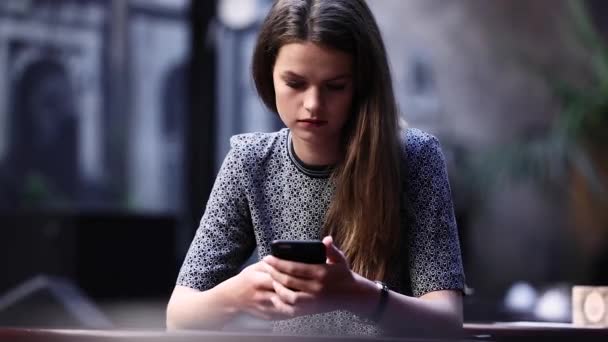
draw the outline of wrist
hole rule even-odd
[[[239,283],[239,274],[234,276],[217,285],[214,289],[216,291],[215,295],[220,299],[223,305],[221,309],[225,314],[230,316],[235,315],[243,310],[242,304],[244,301],[240,297],[240,293],[239,289],[242,288]]]
[[[377,305],[375,310],[372,314],[370,318],[373,322],[378,323],[381,319],[383,315],[386,308],[387,303],[389,294],[389,289],[387,285],[383,282],[379,281],[374,281],[377,288],[380,293],[380,297]]]
[[[348,310],[362,317],[370,317],[376,308],[380,297],[380,292],[376,284],[372,281],[355,273],[355,279],[352,293],[348,300],[349,305]]]

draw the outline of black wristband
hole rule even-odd
[[[389,290],[388,286],[384,283],[380,281],[374,281],[380,291],[381,291],[379,300],[378,305],[371,317],[372,322],[378,323],[385,309],[387,302],[388,298]]]

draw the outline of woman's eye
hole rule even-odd
[[[336,91],[340,91],[345,89],[346,85],[344,84],[327,84],[327,86],[326,86],[329,90]]]
[[[304,83],[300,82],[292,82],[288,81],[287,83],[286,81],[286,85],[291,88],[296,89],[301,89],[304,85]]]

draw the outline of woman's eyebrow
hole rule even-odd
[[[340,80],[345,79],[353,78],[351,74],[341,74],[339,75],[334,77],[330,79],[326,80],[327,82]]]
[[[285,71],[281,73],[281,77],[286,78],[293,78],[304,79],[306,78],[294,72],[290,71]]]
[[[285,71],[281,73],[281,77],[284,78],[292,78],[305,80],[307,78],[303,76],[296,73],[292,71]],[[352,78],[352,74],[341,74],[326,80],[323,82],[328,82]]]

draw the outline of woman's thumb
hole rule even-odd
[[[326,253],[327,263],[335,264],[336,263],[344,263],[346,262],[345,258],[343,254],[333,243],[333,238],[330,236],[326,236],[322,241],[326,248]]]

